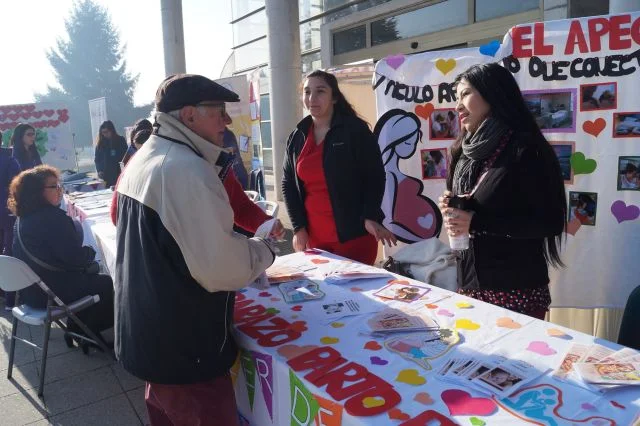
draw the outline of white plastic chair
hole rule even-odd
[[[244,191],[248,198],[253,202],[260,200],[260,195],[258,192],[250,190],[246,190]]]
[[[51,326],[53,322],[57,323],[68,335],[99,346],[105,353],[111,353],[104,343],[74,314],[97,303],[101,300],[98,295],[88,295],[67,305],[58,298],[29,266],[21,260],[13,257],[5,256],[0,256],[0,287],[4,292],[13,291],[17,292],[33,285],[37,285],[48,295],[48,303],[46,309],[36,309],[25,304],[19,305],[19,293],[16,294],[15,306],[12,310],[13,319],[7,378],[11,380],[16,340],[19,340],[31,346],[42,350],[42,355],[38,396],[42,397],[43,393],[47,354]],[[39,347],[31,341],[17,337],[17,330],[19,321],[29,325],[45,327],[43,346]],[[60,320],[69,318],[77,324],[86,336],[68,332],[67,328]]]
[[[263,200],[261,201],[255,201],[254,203],[258,206],[268,215],[272,217],[277,217],[279,206],[276,202]]]

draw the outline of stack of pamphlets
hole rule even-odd
[[[441,327],[432,319],[428,317],[415,314],[411,314],[398,309],[387,308],[382,311],[375,314],[368,321],[368,325],[371,331],[370,335],[386,335],[392,333],[437,330]]]

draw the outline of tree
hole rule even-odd
[[[90,145],[95,136],[91,134],[88,100],[106,96],[108,118],[113,121],[120,134],[123,134],[123,128],[130,125],[138,119],[149,115],[151,104],[136,108],[133,103],[133,96],[139,75],[130,75],[126,68],[126,61],[124,55],[126,47],[121,47],[119,34],[113,25],[106,9],[90,0],[80,0],[75,2],[70,16],[65,22],[68,40],[60,38],[56,41],[56,47],[47,50],[47,57],[55,73],[59,87],[48,87],[46,93],[34,95],[37,102],[60,101],[65,103],[69,109],[76,145]]]

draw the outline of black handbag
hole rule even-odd
[[[393,257],[390,257],[382,264],[382,268],[390,272],[404,276],[408,278],[414,278],[408,269],[410,265],[396,261]]]

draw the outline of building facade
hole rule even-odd
[[[426,51],[478,46],[493,40],[500,40],[510,27],[524,23],[605,14],[609,13],[609,0],[394,0],[299,0],[300,52],[302,63],[302,76],[314,69],[333,67],[370,59],[376,61],[393,54],[408,54]],[[264,0],[231,0],[234,50],[223,70],[222,77],[247,73],[259,68],[261,72],[261,125],[262,147],[256,146],[254,155],[260,157],[266,171],[273,168],[269,96],[267,22]]]

